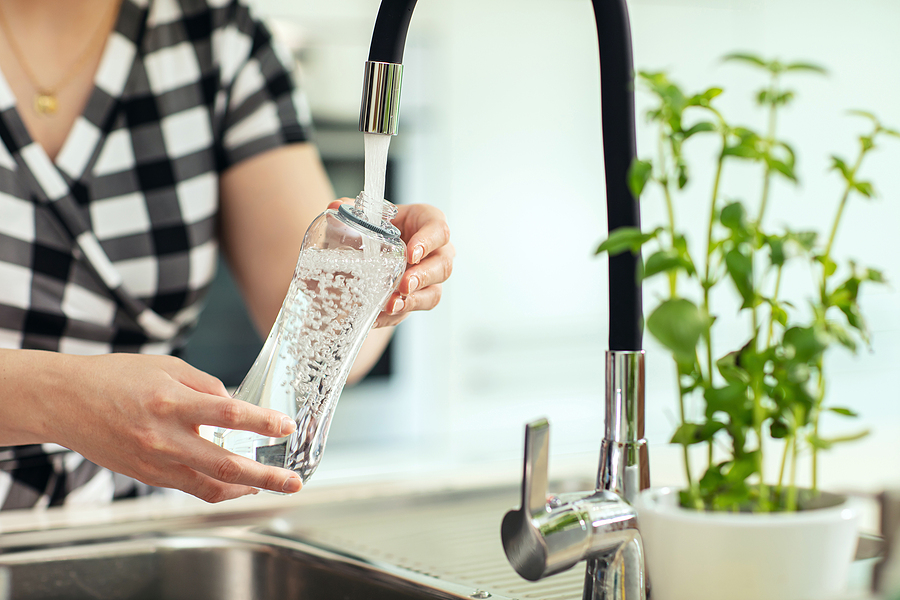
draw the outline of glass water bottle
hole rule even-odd
[[[289,436],[274,438],[239,430],[217,429],[213,439],[221,447],[264,464],[294,470],[306,484],[320,462],[334,410],[350,369],[367,334],[391,293],[395,290],[406,267],[406,248],[391,220],[398,212],[394,204],[384,201],[381,222],[376,225],[366,221],[369,198],[361,193],[352,207],[346,205],[325,211],[310,226],[305,235],[292,282],[275,323],[261,351],[233,397],[282,412],[295,419],[297,430]]]

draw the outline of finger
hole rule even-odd
[[[428,287],[406,296],[394,293],[386,305],[386,309],[380,314],[386,316],[397,316],[414,311],[423,310],[429,310],[435,307],[439,303],[442,292],[442,287],[439,283]],[[386,320],[382,320],[382,326],[385,321]]]
[[[408,269],[401,280],[397,290],[403,295],[408,295],[432,285],[442,283],[450,277],[453,267],[453,259],[455,255],[455,249],[452,244],[447,244],[437,250],[417,265]]]
[[[226,397],[230,397],[223,383],[217,378],[209,374],[194,367],[180,359],[173,357],[160,357],[163,359],[172,361],[172,371],[170,371],[178,381],[196,391],[208,394]]]
[[[265,465],[244,457],[229,452],[209,441],[201,440],[202,444],[196,447],[197,451],[193,452],[186,464],[197,471],[218,481],[230,484],[248,486],[283,493],[293,493],[302,489],[302,482],[297,474],[289,470]]]
[[[345,197],[333,201],[328,205],[328,209],[338,209],[342,204],[353,203],[354,200]]]
[[[395,326],[399,324],[409,316],[409,313],[404,312],[397,315],[392,315],[386,312],[381,312],[376,321],[373,327],[377,328]]]
[[[194,424],[206,425],[248,431],[271,437],[281,437],[291,434],[296,428],[296,424],[293,419],[278,411],[259,407],[244,401],[231,398],[222,398],[217,396],[205,395],[202,401],[197,401],[190,403],[185,416]]]
[[[424,258],[439,248],[449,243],[450,237],[449,227],[441,211],[433,207],[425,205],[415,205],[409,209],[415,212],[409,216],[409,222],[403,221],[405,233],[410,234],[409,229],[414,229],[410,237],[406,239],[408,263],[413,265],[417,264]]]
[[[430,310],[437,306],[440,300],[442,292],[442,287],[439,283],[418,291],[403,298],[404,301],[402,311],[408,313],[413,311]],[[393,316],[399,314],[398,312],[392,312]]]
[[[251,486],[226,483],[213,478],[184,465],[177,465],[166,470],[166,480],[156,481],[144,481],[150,485],[178,489],[195,496],[207,502],[215,503],[257,493],[257,489]]]

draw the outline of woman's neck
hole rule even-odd
[[[106,41],[113,26],[121,0],[0,0],[0,16],[3,26],[3,34],[0,40],[0,67],[18,101],[19,112],[32,138],[43,146],[52,159],[59,152],[75,120],[82,112],[93,88],[93,81]]]

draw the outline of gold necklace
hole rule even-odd
[[[108,33],[110,14],[105,18],[98,29],[91,37],[86,47],[64,72],[62,76],[52,85],[42,85],[29,64],[11,32],[2,10],[0,10],[0,26],[11,50],[22,70],[36,91],[33,103],[33,108],[39,115],[50,116],[56,113],[59,107],[58,93],[66,87],[80,72],[92,55],[98,39],[103,41]],[[116,15],[118,2],[113,1],[111,15]]]

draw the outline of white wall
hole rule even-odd
[[[441,306],[431,314],[414,316],[402,327],[400,379],[389,390],[348,390],[334,425],[333,462],[324,461],[320,473],[365,472],[378,456],[382,473],[401,468],[413,447],[417,468],[482,461],[518,461],[524,422],[545,414],[552,419],[554,457],[570,456],[579,466],[594,463],[602,428],[603,352],[606,346],[606,262],[591,255],[605,232],[596,37],[590,3],[584,0],[421,0],[416,8],[407,49],[400,132],[391,149],[407,165],[400,176],[405,198],[439,205],[449,216],[458,258]],[[769,223],[790,223],[792,228],[827,227],[836,206],[841,181],[826,172],[830,153],[853,155],[861,121],[845,117],[845,108],[866,108],[900,128],[899,4],[891,0],[634,0],[630,2],[636,68],[667,71],[690,89],[720,84],[728,91],[723,100],[736,119],[762,128],[762,116],[747,99],[762,81],[745,67],[720,65],[719,56],[737,50],[819,63],[831,70],[830,78],[796,77],[798,100],[783,116],[783,136],[799,150],[801,188],[776,185]],[[867,292],[863,302],[874,332],[872,353],[832,357],[829,400],[857,408],[874,432],[868,441],[836,451],[824,476],[832,485],[875,488],[900,481],[900,470],[844,469],[847,465],[874,464],[872,453],[900,453],[900,395],[897,391],[900,326],[897,284]],[[256,0],[261,13],[299,22],[316,58],[306,72],[314,108],[323,116],[355,119],[362,68],[378,2],[368,0]],[[900,176],[900,141],[875,154],[865,169],[881,193],[875,202],[853,199],[834,252],[883,269],[890,281],[900,282]],[[654,444],[654,465],[663,480],[677,480],[678,468],[666,444],[675,413],[673,369],[648,334],[648,437]],[[732,181],[727,193],[753,202],[758,195],[756,180],[744,174]],[[706,208],[684,207],[679,218],[700,236]],[[696,201],[705,207],[710,168],[696,165]],[[662,221],[661,203],[650,196],[641,208],[647,227]],[[654,131],[639,119],[639,154],[653,152]],[[804,280],[797,275],[788,287],[802,299]],[[644,304],[652,307],[657,290],[647,287]],[[638,95],[639,113],[647,108],[647,97]]]

